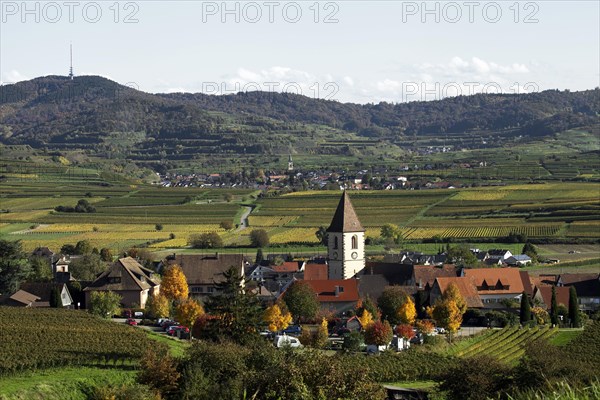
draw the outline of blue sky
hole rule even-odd
[[[101,75],[148,92],[200,91],[219,94],[255,89],[299,92],[309,96],[361,103],[387,101],[433,100],[448,96],[486,91],[521,92],[555,89],[585,90],[600,86],[600,10],[598,1],[539,1],[531,2],[497,1],[454,2],[354,1],[314,2],[268,1],[246,2],[154,1],[121,2],[109,1],[40,2],[2,1],[0,33],[0,78],[3,84],[45,75],[64,75],[68,73],[69,43],[73,43],[75,75]]]

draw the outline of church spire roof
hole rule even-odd
[[[348,195],[345,189],[339,202],[331,223],[327,231],[330,232],[363,232],[365,231],[360,222]]]

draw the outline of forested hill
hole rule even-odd
[[[512,131],[517,135],[541,136],[574,127],[597,124],[600,113],[600,89],[577,92],[545,91],[540,93],[516,95],[502,94],[464,96],[435,101],[394,104],[386,103],[362,105],[315,99],[299,95],[257,92],[220,96],[200,94],[151,94],[138,91],[101,77],[93,76],[77,77],[73,80],[58,76],[49,76],[0,87],[0,142],[7,144],[29,144],[35,146],[63,143],[93,143],[120,132],[142,132],[143,136],[140,141],[167,139],[209,139],[219,135],[240,132],[258,135],[284,130],[303,130],[302,126],[322,125],[366,137],[392,139],[405,136],[484,131]]]

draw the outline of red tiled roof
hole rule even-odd
[[[355,279],[348,279],[346,280],[310,280],[306,281],[313,289],[316,293],[320,302],[354,302],[359,300],[358,287],[358,281]]]
[[[519,269],[513,268],[476,268],[472,269],[464,269],[464,275],[472,280],[478,290],[478,294],[517,294],[521,293],[525,290]],[[505,289],[495,289],[499,282]],[[490,289],[484,289],[487,285]]]
[[[556,287],[556,296],[557,304],[562,304],[568,307],[569,305],[569,287]],[[550,286],[541,286],[536,288],[540,293],[542,297],[544,303],[549,309],[551,305],[552,287]]]
[[[455,265],[447,264],[442,266],[428,265],[415,265],[413,271],[415,281],[415,285],[425,287],[428,283],[431,288],[437,277],[456,277],[456,270]]]
[[[328,264],[320,264],[310,263],[306,264],[304,272],[304,280],[328,280]]]
[[[462,296],[466,302],[468,307],[484,307],[478,293],[477,289],[471,279],[466,277],[437,277],[436,280],[442,294],[443,294],[451,283],[456,284]]]
[[[284,262],[284,263],[280,265],[272,266],[273,271],[280,273],[289,272],[296,272],[300,269],[299,268],[298,262]]]

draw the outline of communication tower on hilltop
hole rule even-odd
[[[68,74],[69,79],[73,80],[74,79],[73,68],[73,60],[72,47],[72,43],[70,46],[70,63],[69,76]]]

